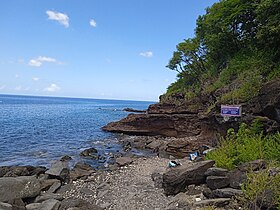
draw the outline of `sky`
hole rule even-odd
[[[176,45],[185,39],[193,37],[197,17],[204,14],[206,8],[218,0],[58,0],[1,0],[0,11],[0,94],[6,94],[73,97],[84,98],[111,99],[158,101],[158,97],[165,92],[167,87],[176,80],[176,72],[170,70],[165,67],[176,49]]]

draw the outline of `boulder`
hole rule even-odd
[[[186,191],[186,187],[189,185],[194,184],[201,184],[205,183],[206,178],[204,175],[207,169],[213,166],[215,162],[212,160],[206,160],[208,161],[203,161],[195,163],[194,164],[190,166],[188,165],[184,165],[173,168],[169,171],[163,174],[163,185],[164,191],[166,195],[174,195],[180,192],[182,192]]]
[[[198,142],[188,140],[183,138],[181,138],[173,140],[167,144],[166,152],[170,155],[174,156],[176,158],[182,158],[186,157],[191,153],[194,151],[198,151],[200,147],[200,146],[198,143]]]
[[[205,176],[226,176],[228,175],[228,171],[227,169],[212,167],[214,168],[210,168],[205,172]]]
[[[133,162],[132,158],[128,157],[118,157],[120,158],[116,158],[116,163],[120,166],[125,166],[131,164]]]
[[[82,162],[78,162],[70,172],[70,179],[72,180],[76,180],[80,178],[85,177],[85,178],[89,176],[95,172],[94,168],[93,168],[88,164]]]
[[[47,200],[43,202],[42,203],[40,207],[40,210],[59,210],[59,208],[61,204],[61,202],[57,200],[53,199],[49,199],[51,200]]]
[[[30,176],[43,174],[46,170],[46,168],[44,167],[25,166],[3,166],[1,167],[0,168],[0,177],[9,177],[26,176]]]
[[[3,210],[13,210],[13,206],[11,204],[0,202],[0,209]]]
[[[265,168],[266,166],[266,164],[264,160],[254,160],[256,161],[251,161],[243,164],[239,166],[235,169],[232,171],[230,171],[228,175],[230,180],[230,187],[237,189],[241,189],[241,186],[247,179],[246,173],[252,171],[257,171]]]
[[[52,164],[50,169],[45,172],[47,174],[53,177],[57,178],[62,181],[64,182],[68,182],[69,180],[69,170],[68,163],[63,161],[56,161],[56,162]]]
[[[207,186],[211,189],[213,190],[226,187],[229,186],[229,178],[224,176],[208,176],[206,179]]]
[[[26,208],[25,209],[25,204],[22,199],[18,198],[14,199],[7,202],[12,205],[13,209],[13,210],[17,209],[15,210],[25,210]]]
[[[237,195],[241,195],[243,193],[242,190],[239,190],[231,188],[225,188],[221,189],[217,189],[212,191],[214,197],[217,198],[230,198]]]
[[[50,187],[47,192],[48,193],[55,193],[61,186],[61,182],[58,180],[54,182]]]
[[[63,196],[59,194],[49,193],[42,193],[41,195],[36,197],[35,202],[36,203],[40,203],[44,201],[52,199],[59,200],[59,201],[63,200]]]
[[[93,148],[86,149],[80,153],[81,158],[82,157],[86,157],[89,158],[98,159],[98,153],[97,149],[96,149],[92,147]]]
[[[32,176],[21,176],[19,177],[4,177],[0,178],[0,201],[4,202],[16,199],[29,198],[33,198],[40,194],[41,188],[41,183],[36,177]]]

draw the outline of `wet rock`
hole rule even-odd
[[[50,169],[45,172],[47,174],[53,177],[55,177],[64,182],[68,182],[69,180],[69,170],[68,163],[66,162],[61,161],[57,161],[51,165]]]
[[[33,176],[22,176],[18,177],[4,177],[0,178],[0,201],[4,201],[3,202],[20,198],[31,198],[35,197],[40,194],[41,189],[41,185],[40,181]]]
[[[205,176],[227,176],[228,174],[228,170],[226,169],[221,168],[217,168],[213,167],[214,168],[210,168],[205,172]]]
[[[124,108],[123,111],[130,112],[140,113],[144,113],[147,111],[145,110],[141,110],[130,108]]]
[[[46,168],[45,167],[41,167],[25,166],[4,166],[0,167],[0,177],[9,177],[26,176],[31,176],[35,175],[37,176],[44,173],[46,170]]]
[[[80,153],[80,156],[85,157],[91,158],[98,159],[98,153],[97,149],[96,149],[92,147],[93,148],[86,149]]]
[[[229,179],[228,177],[220,176],[208,176],[206,179],[207,186],[211,189],[213,190],[226,187],[229,186]]]
[[[71,157],[67,155],[63,156],[60,160],[61,161],[68,161],[72,160],[72,157]]]
[[[128,157],[118,157],[120,158],[116,158],[116,162],[120,167],[128,165],[132,163],[133,162],[132,158]]]
[[[11,204],[0,202],[0,209],[3,210],[13,210],[13,208]]]
[[[230,198],[234,196],[242,194],[242,190],[239,190],[231,188],[224,188],[222,189],[217,189],[212,191],[214,197],[217,198]]]
[[[213,166],[215,162],[211,160],[207,160],[209,161],[204,161],[196,163],[195,163],[191,166],[179,166],[175,168],[173,168],[169,171],[163,174],[163,185],[164,191],[166,195],[174,195],[180,192],[182,192],[186,191],[186,186],[193,184],[201,184],[205,183],[206,178],[204,175],[207,169]]]
[[[230,203],[231,199],[229,198],[215,198],[217,199],[212,199],[204,200],[197,202],[194,203],[194,206],[199,207],[204,207],[213,206],[220,207],[224,207]]]

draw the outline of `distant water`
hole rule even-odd
[[[64,155],[70,155],[75,161],[79,160],[79,153],[85,149],[90,147],[94,147],[98,149],[100,154],[106,159],[106,155],[120,151],[121,147],[118,143],[117,136],[119,135],[101,131],[101,127],[112,121],[116,121],[128,115],[128,113],[121,110],[127,107],[137,109],[146,109],[152,102],[88,99],[44,97],[0,95],[0,165],[34,165],[49,166],[50,163]],[[99,162],[91,161],[92,164],[98,166]]]

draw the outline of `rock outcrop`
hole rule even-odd
[[[200,96],[189,101],[185,101],[179,98],[183,96],[174,96],[174,102],[154,104],[150,106],[145,114],[130,114],[125,118],[117,122],[112,122],[102,128],[106,131],[137,135],[146,135],[153,136],[157,135],[180,138],[185,137],[196,136],[196,142],[201,143],[199,144],[205,143],[209,145],[215,145],[217,138],[217,133],[224,135],[228,129],[232,127],[237,129],[241,122],[249,123],[256,118],[260,119],[262,121],[267,132],[274,132],[280,130],[280,78],[263,85],[257,96],[248,102],[242,104],[242,118],[230,118],[227,122],[220,115],[220,106],[222,105],[215,101],[215,97],[210,95],[208,96]],[[211,103],[216,105],[211,107]],[[176,102],[180,101],[179,106]]]

